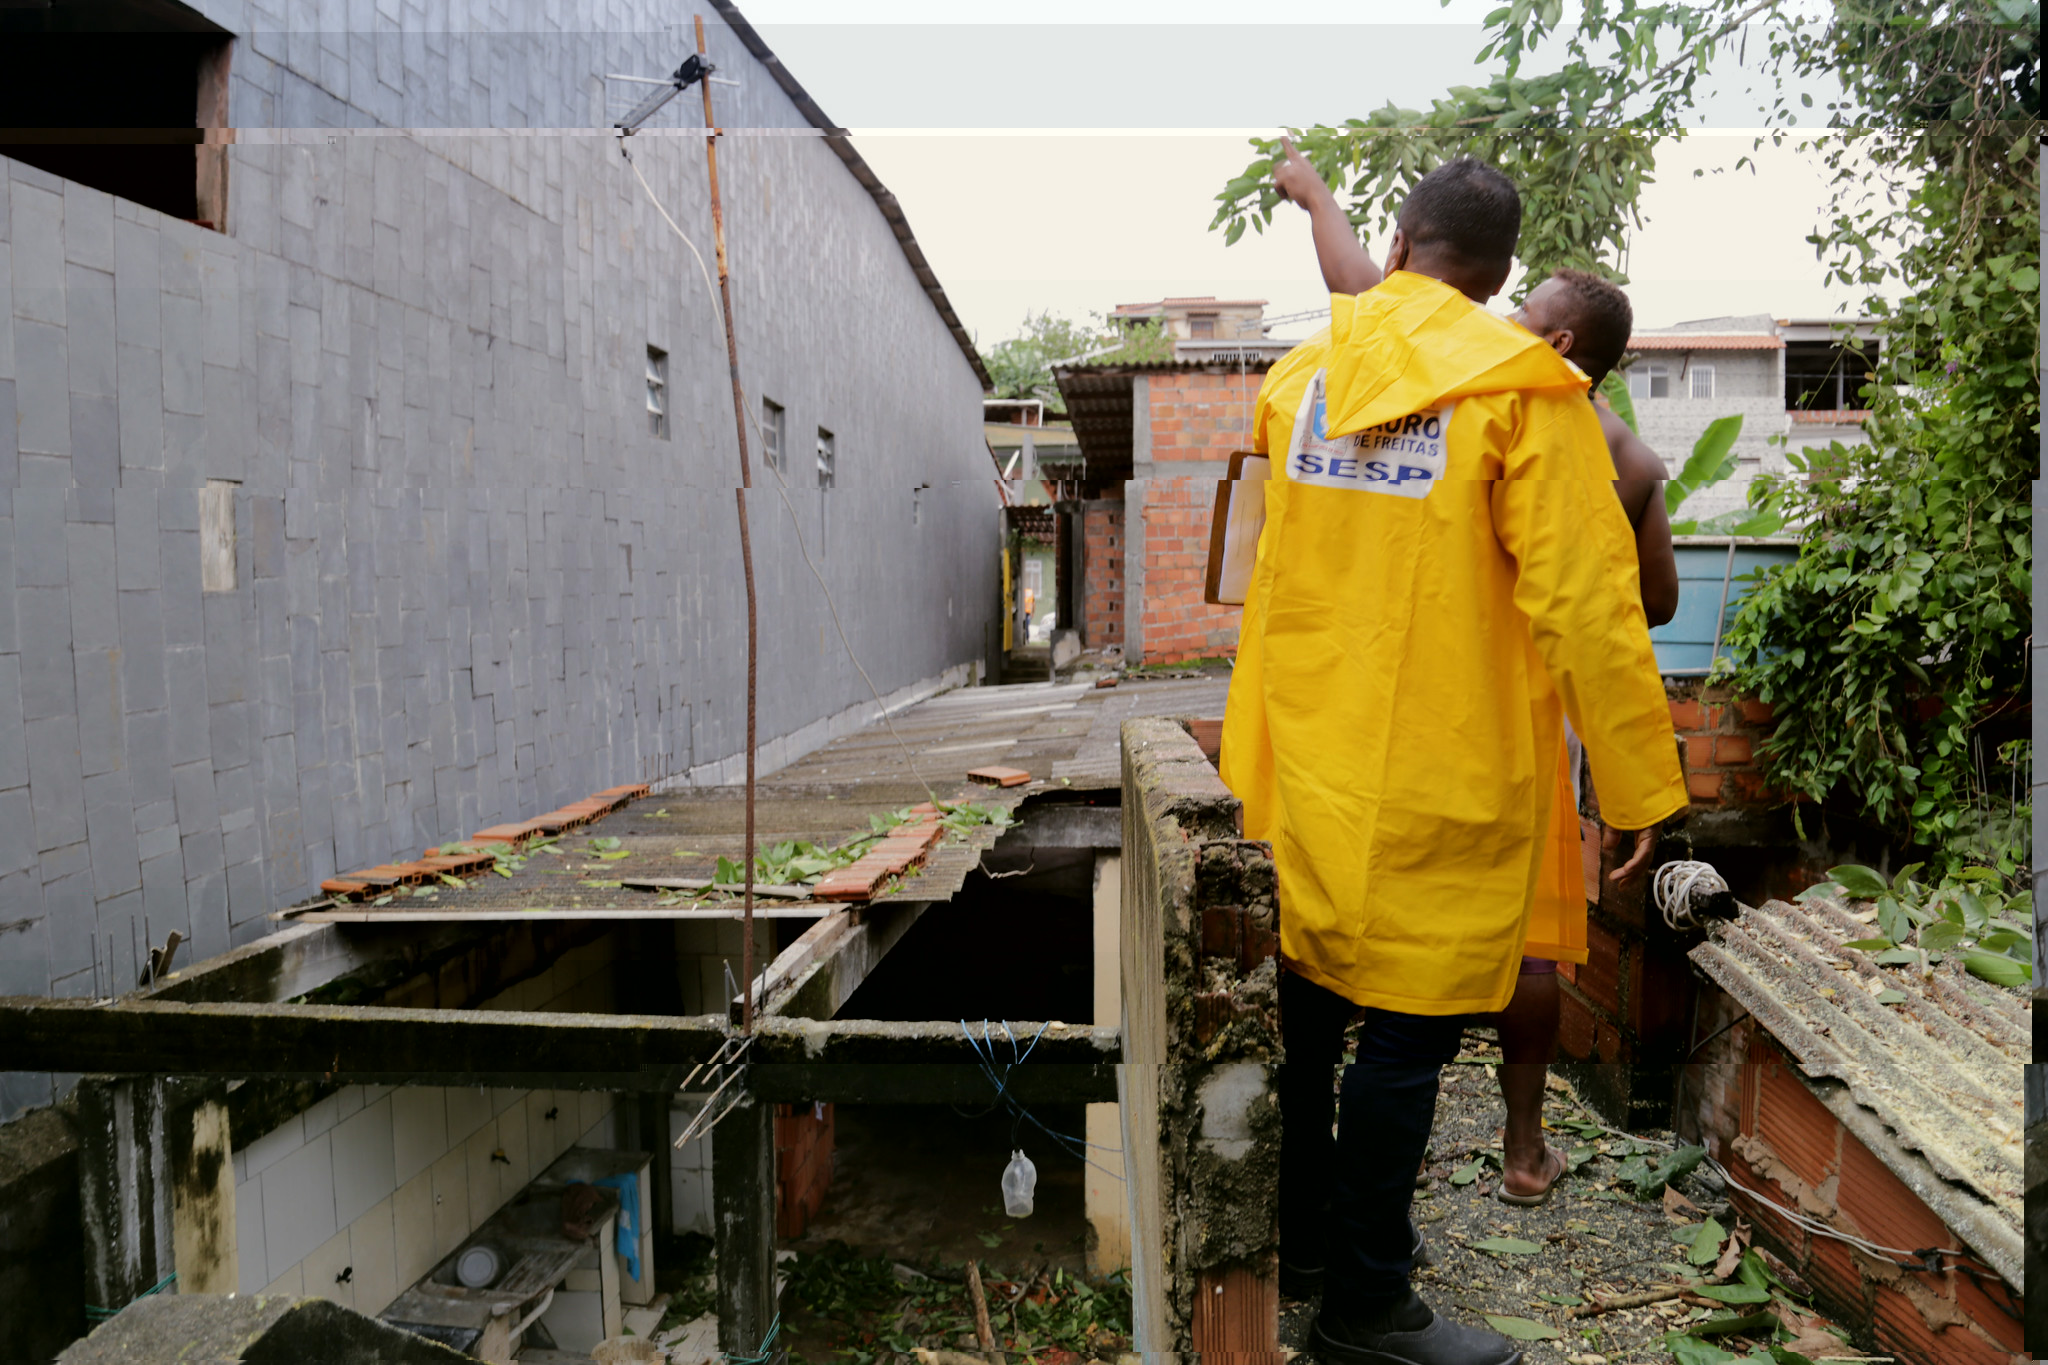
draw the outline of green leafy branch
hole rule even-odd
[[[2001,873],[1989,868],[1967,868],[1933,886],[1914,880],[1925,864],[1914,863],[1900,869],[1890,880],[1867,866],[1850,864],[1829,869],[1829,882],[1807,889],[1796,898],[1801,901],[1825,897],[1870,902],[1878,936],[1847,942],[1843,947],[1869,953],[1874,963],[1885,966],[1911,966],[1927,979],[1948,954],[1958,954],[1966,971],[1998,986],[2023,987],[2032,981],[2031,891],[2005,894]],[[1880,1004],[1903,1003],[1905,993],[1889,989],[1875,997]]]

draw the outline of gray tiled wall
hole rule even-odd
[[[430,25],[411,4],[322,4],[303,31],[256,7],[206,1],[200,8],[240,37],[233,58],[229,231],[223,235],[0,158],[0,569],[0,994],[88,991],[94,934],[131,980],[131,920],[187,933],[195,960],[265,932],[265,913],[310,894],[321,878],[628,781],[709,770],[742,748],[744,654],[730,389],[717,313],[688,251],[659,220],[595,116],[594,76],[666,69],[682,52],[644,4],[604,7],[614,37],[542,33],[560,7],[473,8]],[[744,126],[721,146],[742,373],[749,399],[785,406],[794,522],[756,456],[753,523],[763,631],[760,736],[767,742],[866,701],[793,534],[801,526],[876,685],[888,693],[981,656],[994,605],[994,495],[979,430],[979,384],[871,199],[729,32],[713,27],[722,118]],[[653,131],[631,145],[664,204],[708,257],[711,239],[702,137]],[[236,480],[236,589],[201,592],[199,490],[207,479]],[[643,370],[649,344],[669,351],[671,439],[647,435]],[[819,426],[838,440],[837,488],[819,492],[808,455]],[[0,1113],[38,1098],[12,1079]],[[679,99],[664,119],[695,121],[697,104]],[[933,485],[913,525],[912,487]]]

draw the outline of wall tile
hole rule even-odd
[[[332,1135],[337,1222],[348,1225],[378,1202],[388,1198],[397,1185],[393,1125],[393,1100],[388,1096],[338,1123]]]
[[[398,1284],[393,1221],[394,1196],[381,1201],[349,1226],[351,1264],[354,1268],[355,1303],[358,1311],[374,1315],[389,1305],[406,1286]]]
[[[262,1173],[266,1264],[273,1276],[281,1274],[293,1263],[301,1260],[334,1235],[336,1230],[331,1148],[328,1136],[324,1134],[277,1161]]]
[[[394,1144],[394,1171],[396,1179],[402,1183],[425,1170],[448,1149],[445,1092],[438,1088],[404,1086],[392,1094],[392,1128]]]
[[[335,1234],[308,1256],[302,1264],[305,1292],[310,1295],[324,1297],[351,1308],[357,1307],[350,1231],[345,1228]],[[345,1270],[348,1275],[346,1281],[341,1278]]]
[[[469,1188],[466,1151],[460,1146],[436,1160],[431,1169],[433,1200],[433,1257],[436,1261],[452,1252],[473,1227],[469,1207]]]
[[[255,1293],[268,1283],[265,1234],[265,1213],[260,1180],[238,1185],[235,1195],[238,1293]]]
[[[244,1151],[246,1179],[258,1177],[271,1165],[305,1145],[303,1117],[296,1115],[276,1128],[252,1141]]]
[[[401,1185],[392,1200],[396,1279],[400,1291],[416,1282],[431,1270],[437,1259],[435,1237],[436,1214],[431,1170],[423,1172]]]

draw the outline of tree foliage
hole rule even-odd
[[[1064,416],[1064,406],[1052,374],[1053,367],[1062,363],[1125,364],[1171,359],[1174,342],[1159,319],[1126,326],[1107,324],[1098,312],[1083,323],[1046,311],[1027,315],[1018,334],[981,352],[995,386],[993,397],[1044,401],[1049,415]]]
[[[1752,485],[1752,525],[1781,518],[1805,535],[1797,562],[1762,573],[1727,634],[1736,685],[1774,703],[1781,722],[1763,754],[1780,790],[1845,803],[1948,868],[1981,861],[2016,876],[2026,867],[2026,745],[1983,743],[1987,712],[2016,693],[2024,678],[2023,615],[2031,588],[2028,488],[2039,429],[2039,0],[1837,0],[1822,9],[1793,0],[1709,0],[1695,5],[1586,0],[1567,17],[1561,0],[1515,0],[1486,17],[1488,84],[1452,88],[1425,112],[1387,106],[1365,118],[1297,131],[1296,143],[1349,203],[1353,223],[1385,229],[1413,182],[1445,160],[1464,153],[1490,160],[1518,181],[1525,205],[1518,298],[1556,266],[1597,269],[1624,282],[1628,239],[1659,140],[1683,136],[1701,81],[1717,67],[1744,66],[1763,79],[1766,139],[1806,138],[1833,174],[1834,197],[1811,239],[1830,279],[1866,289],[1877,322],[1880,367],[1864,396],[1870,444],[1791,456],[1794,473]],[[1213,224],[1232,240],[1269,222],[1278,201],[1269,183],[1277,138],[1221,194]],[[1797,87],[1825,75],[1846,94],[1819,112]],[[1556,72],[1528,77],[1522,67],[1538,43]]]

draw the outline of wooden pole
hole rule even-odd
[[[740,484],[735,487],[745,588],[747,628],[744,877],[744,914],[742,1032],[751,1033],[753,1018],[752,986],[755,974],[754,895],[756,844],[755,801],[756,787],[758,631],[757,605],[746,494],[751,485],[745,398],[739,374],[717,159],[717,129],[713,116],[709,77],[700,81],[707,142],[711,205],[719,286],[732,389],[740,465]],[[695,16],[695,34],[699,57],[708,55],[702,14]]]
[[[975,1319],[977,1342],[979,1350],[993,1358],[996,1346],[991,1326],[989,1313],[977,1261],[971,1259],[967,1264],[967,1280]]]

